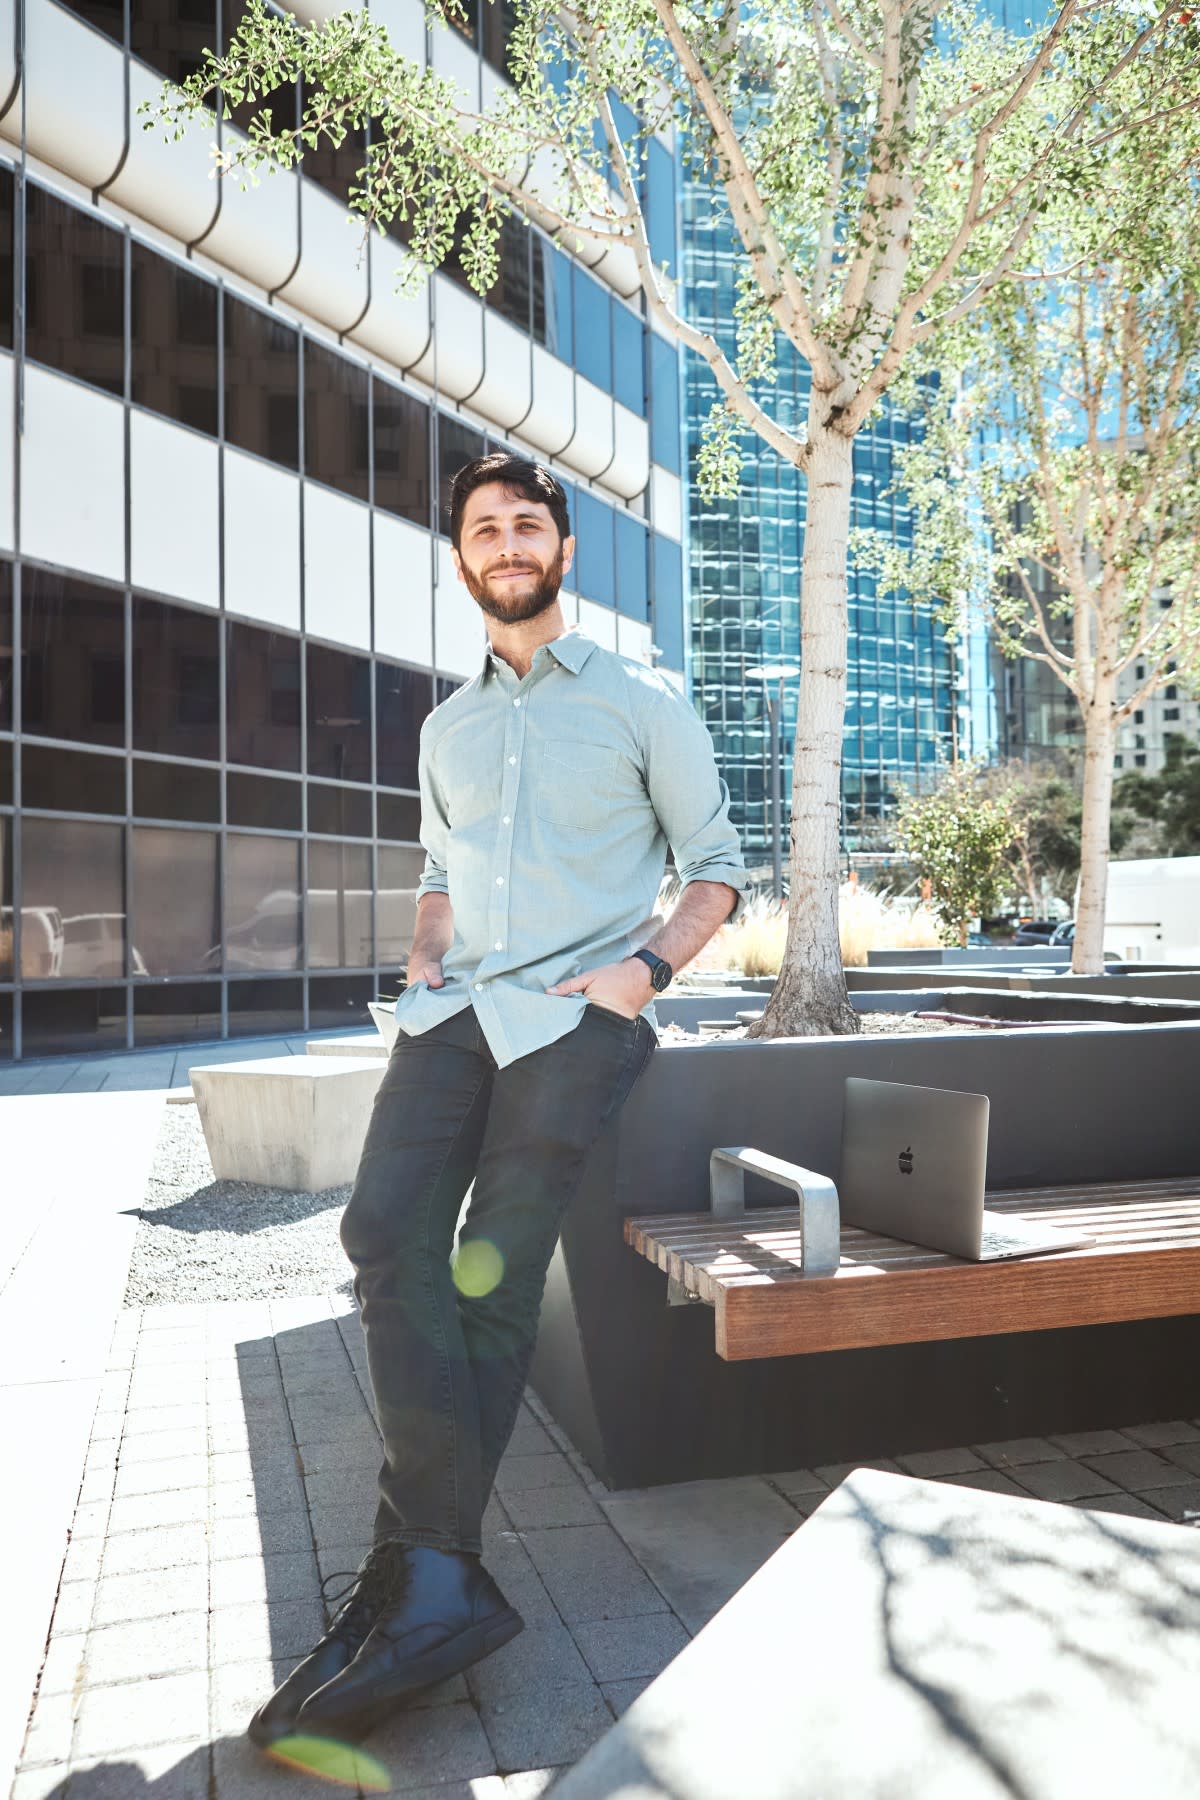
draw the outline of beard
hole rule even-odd
[[[487,617],[509,624],[526,621],[537,617],[554,605],[558,598],[563,576],[563,556],[561,544],[553,562],[543,569],[535,565],[517,576],[496,583],[494,576],[476,574],[464,561],[462,565],[465,583],[470,593]]]

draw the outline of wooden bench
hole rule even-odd
[[[1081,1231],[1094,1240],[1089,1247],[980,1265],[849,1226],[841,1227],[839,1265],[829,1273],[804,1272],[801,1207],[765,1208],[632,1217],[625,1220],[625,1240],[670,1278],[672,1298],[704,1301],[714,1309],[716,1353],[730,1361],[1110,1323],[1200,1313],[1200,1176],[1163,1181],[1012,1190],[987,1195],[988,1209],[1024,1214]]]

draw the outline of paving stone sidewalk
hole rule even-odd
[[[353,1570],[369,1543],[379,1445],[370,1409],[361,1327],[341,1296],[152,1308],[120,1315],[100,1396],[51,1631],[11,1800],[245,1800],[315,1792],[312,1778],[274,1765],[243,1738],[248,1715],[323,1629],[322,1579]],[[369,1743],[388,1770],[393,1794],[428,1800],[536,1800],[592,1743],[855,1464],[617,1494],[606,1492],[532,1396],[527,1397],[485,1521],[485,1560],[526,1620],[526,1632],[482,1665],[430,1692]],[[1137,1516],[1200,1524],[1200,1421],[1191,1420],[894,1456],[871,1466]]]

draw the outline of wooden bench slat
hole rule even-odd
[[[715,1220],[711,1214],[658,1214],[627,1219],[624,1234],[633,1248],[714,1309],[717,1350],[730,1360],[1113,1322],[1123,1319],[1168,1316],[1200,1310],[1200,1176],[1176,1180],[1005,1192],[988,1196],[989,1209],[1036,1214],[1048,1223],[1080,1230],[1096,1240],[1092,1245],[1038,1257],[977,1264],[850,1226],[843,1228],[841,1266],[831,1277],[804,1278],[800,1267],[802,1242],[796,1207],[750,1209],[742,1218]]]

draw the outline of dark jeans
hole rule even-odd
[[[516,1418],[535,1341],[542,1293],[563,1214],[578,1184],[587,1152],[634,1086],[657,1040],[648,1024],[589,1005],[576,1030],[498,1071],[471,1007],[420,1036],[399,1035],[377,1098],[352,1195],[342,1222],[342,1243],[352,1263],[384,1445],[375,1538],[479,1553],[482,1515]],[[463,1198],[475,1181],[453,1271],[450,1253]]]

